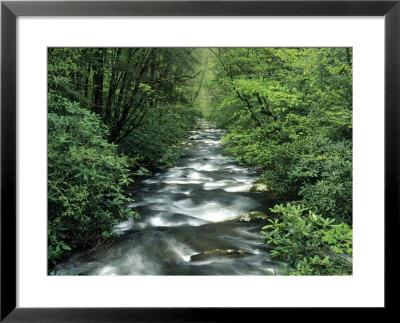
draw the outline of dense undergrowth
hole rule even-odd
[[[138,216],[130,209],[124,206],[130,199],[124,196],[123,187],[132,182],[129,173],[126,157],[118,154],[116,145],[106,141],[108,130],[96,115],[80,107],[78,103],[71,102],[51,92],[49,96],[48,135],[48,231],[49,238],[48,253],[50,266],[54,266],[66,251],[82,246],[96,244],[109,238],[112,234],[113,226],[129,216]]]

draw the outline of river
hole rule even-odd
[[[56,274],[61,275],[222,275],[264,275],[278,267],[278,262],[271,259],[266,245],[260,232],[261,224],[242,222],[222,222],[228,219],[255,210],[266,212],[276,201],[266,193],[250,193],[250,188],[259,175],[257,169],[242,165],[232,158],[224,156],[220,140],[225,132],[202,120],[198,130],[192,131],[190,143],[184,148],[186,154],[172,167],[157,171],[154,176],[137,180],[126,192],[136,200],[129,205],[141,215],[141,220],[131,220],[118,224],[114,230],[121,235],[110,246],[103,246],[92,252],[83,255],[76,251],[59,265]],[[213,249],[223,250],[224,254],[193,260],[192,256]],[[244,253],[236,257],[230,250],[239,250]]]

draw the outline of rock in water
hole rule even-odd
[[[248,213],[247,213],[228,219],[224,221],[222,221],[226,223],[231,222],[248,222],[253,223],[264,222],[270,217],[265,214],[259,211],[253,211]]]
[[[196,135],[192,136],[190,136],[189,139],[192,140],[197,140],[200,138]]]
[[[246,251],[242,250],[222,249],[213,249],[191,256],[190,260],[193,261],[197,261],[206,260],[210,258],[220,257],[233,258],[239,257],[247,254]]]
[[[267,184],[259,182],[260,183],[254,183],[252,187],[250,188],[250,192],[255,193],[263,193],[268,192],[269,196],[272,198],[277,198],[279,195],[280,194],[276,191],[272,191],[267,185]]]
[[[268,188],[266,184],[262,183],[256,183],[250,188],[250,192],[267,192],[268,190]]]

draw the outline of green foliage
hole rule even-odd
[[[196,49],[190,48],[49,48],[48,52],[49,62],[49,88],[57,91],[70,100],[79,102],[81,106],[99,115],[103,123],[109,127],[109,142],[119,143],[136,130],[148,119],[153,117],[157,119],[157,114],[150,114],[151,111],[163,111],[165,106],[184,104],[188,110],[197,90],[197,75],[194,70],[197,65],[196,58],[193,54]]]
[[[352,151],[351,142],[347,141],[333,142],[329,140],[320,138],[315,138],[309,145],[305,145],[305,151],[288,174],[289,179],[294,183],[298,183],[299,190],[298,192],[303,198],[304,203],[312,208],[316,213],[323,214],[328,217],[332,217],[345,222],[351,223],[352,217]]]
[[[49,220],[48,228],[49,268],[55,265],[66,252],[75,248],[80,248],[112,238],[114,225],[134,214],[126,205],[130,200],[124,194],[123,188],[132,182],[129,175],[150,175],[150,171],[142,166],[170,165],[181,156],[180,146],[188,131],[194,126],[198,113],[192,104],[202,83],[195,70],[199,63],[195,54],[196,48],[48,48],[48,86],[49,90],[48,105],[48,171],[48,206]]]
[[[212,65],[213,74],[207,77],[207,91],[201,93],[213,108],[207,110],[207,117],[228,131],[223,140],[225,150],[244,163],[261,167],[263,171],[258,183],[264,184],[266,188],[286,200],[293,200],[301,206],[275,206],[273,212],[282,216],[264,228],[268,243],[276,246],[271,254],[288,262],[289,266],[285,272],[289,274],[351,274],[351,233],[352,213],[352,50],[348,48],[217,48],[209,50],[214,58],[207,64]],[[303,206],[309,210],[309,214],[304,214]]]
[[[348,48],[217,48],[205,49],[183,48],[50,48],[48,52],[49,86],[48,149],[49,171],[49,261],[54,265],[67,251],[97,239],[110,239],[114,225],[134,213],[125,205],[129,201],[122,188],[130,183],[129,167],[141,170],[156,165],[171,165],[182,155],[180,148],[185,137],[195,124],[200,113],[228,131],[223,141],[225,150],[244,163],[261,167],[263,172],[259,181],[283,197],[296,200],[310,211],[305,215],[301,206],[278,206],[272,211],[282,217],[265,229],[270,243],[276,245],[272,255],[285,259],[289,264],[287,272],[291,274],[351,274],[351,269],[346,262],[351,255],[351,229],[347,224],[352,224],[352,50]]]
[[[223,142],[226,151],[245,163],[262,167],[264,171],[260,179],[270,190],[280,193],[280,196],[293,199],[303,199],[303,203],[319,214],[352,224],[352,53],[350,48],[220,48],[211,50],[215,57],[214,77],[208,82],[218,88],[213,94],[215,110],[209,111],[209,117],[219,125],[228,129]]]
[[[120,157],[117,153],[116,146],[105,141],[109,132],[96,115],[65,99],[60,96],[50,92],[49,97],[48,131],[48,256],[50,264],[55,265],[65,252],[82,245],[91,240],[106,239],[113,235],[112,230],[114,225],[130,216],[134,215],[133,211],[125,206],[130,200],[124,195],[123,187],[132,182],[129,176],[125,157]]]
[[[199,114],[181,105],[168,105],[161,108],[162,112],[154,110],[149,112],[147,117],[139,127],[122,141],[120,145],[120,150],[125,154],[129,156],[138,156],[139,163],[150,165],[159,164],[168,166],[176,162],[183,154],[181,148],[183,142],[188,135],[188,131],[193,129],[197,121]]]
[[[277,205],[270,211],[278,217],[273,220],[269,220],[270,224],[264,226],[262,232],[265,236],[266,242],[274,247],[271,253],[272,257],[285,261],[287,263],[281,263],[281,272],[285,274],[294,275],[352,275],[352,230],[350,226],[344,223],[338,224],[331,218],[325,218],[316,214],[300,205],[290,205],[289,203],[285,206],[281,205]]]

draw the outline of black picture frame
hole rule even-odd
[[[231,322],[241,320],[243,314],[247,316],[247,321],[265,319],[265,312],[280,310],[267,308],[101,308],[16,308],[16,287],[16,194],[17,190],[16,171],[16,81],[16,20],[18,16],[385,16],[385,186],[385,310],[396,309],[395,296],[391,296],[399,281],[391,259],[397,258],[398,249],[393,237],[398,237],[400,197],[399,191],[400,171],[400,145],[399,141],[400,109],[400,0],[390,1],[385,0],[375,1],[362,0],[356,1],[270,1],[266,0],[252,1],[194,1],[187,1],[53,1],[2,1],[1,6],[1,287],[1,322],[12,322],[149,322],[226,321]]]

